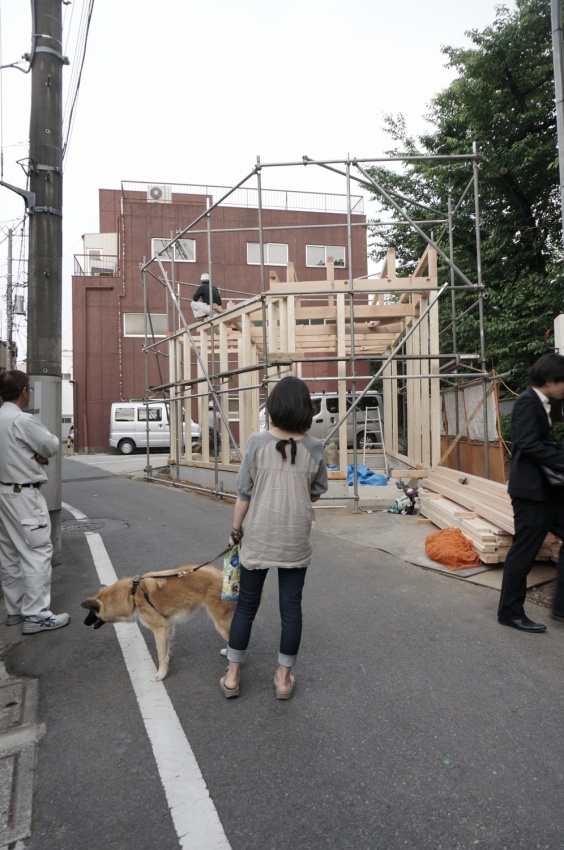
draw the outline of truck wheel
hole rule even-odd
[[[130,439],[124,439],[119,443],[118,450],[121,454],[125,455],[129,455],[133,453],[136,447],[134,442]]]
[[[367,432],[365,437],[364,431],[360,431],[357,436],[357,446],[362,449],[366,448],[369,449],[375,447],[377,443],[376,435],[372,432]]]

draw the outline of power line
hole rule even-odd
[[[79,93],[85,59],[89,33],[94,4],[94,0],[89,0],[84,37],[81,54],[78,66],[79,69],[74,92],[69,95],[72,97],[67,126],[67,131],[62,150],[63,161],[69,144],[74,122],[74,115]]]

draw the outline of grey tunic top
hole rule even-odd
[[[249,438],[237,480],[237,493],[240,499],[251,502],[243,524],[244,534],[241,550],[241,563],[248,569],[279,567],[294,568],[309,566],[312,552],[310,538],[313,513],[311,498],[320,496],[328,490],[327,472],[322,441],[308,435],[296,441],[295,463],[292,465],[290,445],[285,445],[286,461],[276,446],[280,439],[267,432],[261,432]]]

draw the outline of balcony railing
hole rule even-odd
[[[118,272],[118,259],[116,255],[105,255],[79,254],[74,256],[74,275],[78,276],[82,275],[91,276],[116,276]]]
[[[262,204],[264,208],[347,214],[347,195],[331,194],[269,189],[261,189]],[[209,196],[214,204],[230,191],[231,187],[189,184],[150,184],[133,181],[123,181],[122,190],[126,196],[128,192],[143,192],[149,200],[156,200],[151,194],[151,189],[157,189],[163,202],[172,202],[172,195],[194,195]],[[234,191],[224,202],[226,206],[240,206],[255,209],[258,205],[258,189],[241,187]],[[354,195],[351,198],[351,212],[356,215],[364,215],[363,197]]]

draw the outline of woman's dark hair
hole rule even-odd
[[[27,374],[19,370],[8,370],[0,373],[0,396],[4,402],[12,402],[19,398],[24,388],[29,387],[29,378]]]
[[[274,426],[290,432],[304,433],[311,427],[313,416],[313,406],[308,386],[300,379],[293,376],[284,377],[275,385],[268,398],[266,405],[267,411]]]
[[[564,382],[564,356],[557,354],[547,354],[540,357],[533,365],[530,372],[530,380],[532,385],[538,387],[542,386],[549,381],[560,382]]]

